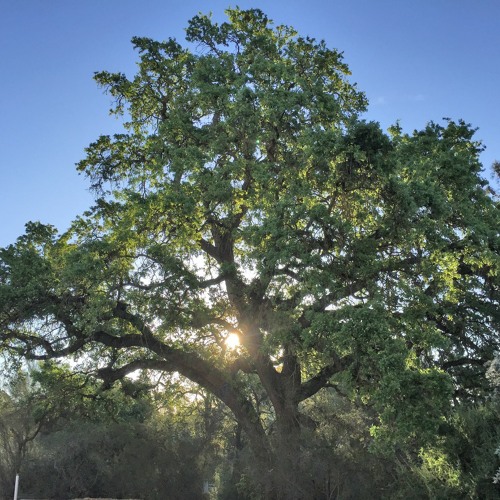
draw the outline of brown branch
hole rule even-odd
[[[167,372],[177,372],[206,389],[219,398],[233,413],[249,437],[255,453],[264,456],[269,456],[270,452],[266,436],[258,415],[250,401],[240,392],[234,382],[234,378],[218,369],[209,362],[199,357],[196,353],[183,351],[163,344],[153,346],[153,351],[162,353],[163,359],[141,359],[133,361],[119,368],[105,368],[98,371],[98,376],[108,384],[120,379],[138,369],[149,369]],[[99,342],[115,347],[122,341],[128,346],[132,343],[138,341],[140,336],[136,335],[121,337],[116,337],[99,332]]]
[[[347,356],[341,358],[337,355],[333,355],[333,363],[324,367],[313,377],[302,384],[299,393],[299,401],[302,401],[312,396],[327,385],[331,377],[335,374],[345,370],[351,359]]]
[[[65,347],[59,349],[54,347],[55,343],[61,341],[51,342],[46,339],[32,335],[24,334],[20,332],[10,332],[10,335],[3,335],[1,340],[8,340],[10,336],[24,343],[25,347],[7,347],[18,354],[23,356],[30,360],[40,360],[40,361],[64,357],[76,352],[84,346],[87,341],[83,338],[78,338],[76,339]],[[44,350],[46,354],[37,354],[34,352],[39,348]]]
[[[243,357],[239,357],[230,365],[229,370],[231,375],[235,375],[239,371],[246,373],[254,373],[256,372],[255,368],[252,363],[248,359]]]
[[[203,251],[207,254],[212,257],[218,262],[220,262],[220,256],[218,251],[216,247],[206,240],[202,238],[200,240],[200,246]]]
[[[487,361],[486,359],[465,357],[457,359],[448,361],[441,364],[441,367],[444,371],[454,367],[468,365],[484,366]]]

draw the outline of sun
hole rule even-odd
[[[224,342],[225,342],[227,348],[230,349],[235,349],[240,345],[240,341],[239,336],[235,333],[230,333],[226,338]]]

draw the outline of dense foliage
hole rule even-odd
[[[120,73],[96,72],[96,80],[116,99],[112,112],[124,117],[125,133],[98,138],[77,167],[90,178],[97,203],[60,236],[52,227],[31,222],[24,236],[0,252],[0,338],[5,351],[37,361],[72,357],[75,369],[94,370],[108,388],[133,372],[171,374],[171,382],[190,381],[225,405],[237,427],[226,498],[368,498],[399,495],[419,489],[434,498],[468,494],[476,488],[493,496],[494,442],[489,470],[473,464],[476,454],[459,466],[470,431],[481,441],[497,415],[484,370],[498,349],[499,209],[481,175],[480,144],[473,139],[474,130],[462,121],[434,124],[408,135],[395,125],[388,133],[358,117],[367,105],[364,95],[347,79],[349,72],[340,53],[285,26],[275,26],[260,10],[227,10],[229,22],[218,25],[202,14],[191,19],[186,34],[194,52],[171,39],[165,42],[133,38],[140,55],[138,75],[131,79]],[[237,334],[239,346],[226,342]]]

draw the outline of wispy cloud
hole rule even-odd
[[[383,96],[378,96],[373,102],[373,104],[378,105],[383,105],[387,104],[387,99]]]
[[[417,102],[421,102],[426,100],[426,96],[422,94],[419,93],[419,94],[408,95],[407,98],[410,101]]]

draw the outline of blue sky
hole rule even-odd
[[[0,9],[0,247],[12,243],[24,230],[24,224],[30,220],[39,220],[65,230],[73,218],[92,204],[87,181],[77,174],[74,166],[84,155],[84,148],[100,135],[118,131],[119,123],[107,114],[111,100],[93,83],[92,74],[98,70],[121,71],[132,77],[137,59],[129,41],[134,35],[165,39],[171,36],[183,41],[187,20],[200,11],[213,13],[215,18],[223,20],[225,7],[260,8],[277,23],[294,26],[300,34],[326,40],[328,46],[341,50],[352,72],[352,79],[367,95],[371,103],[365,119],[379,121],[384,129],[399,119],[406,131],[422,128],[430,120],[439,121],[444,117],[461,118],[479,128],[476,136],[488,146],[482,157],[486,177],[490,179],[489,167],[494,159],[500,159],[500,0],[291,0],[255,1],[145,0],[2,0]]]

